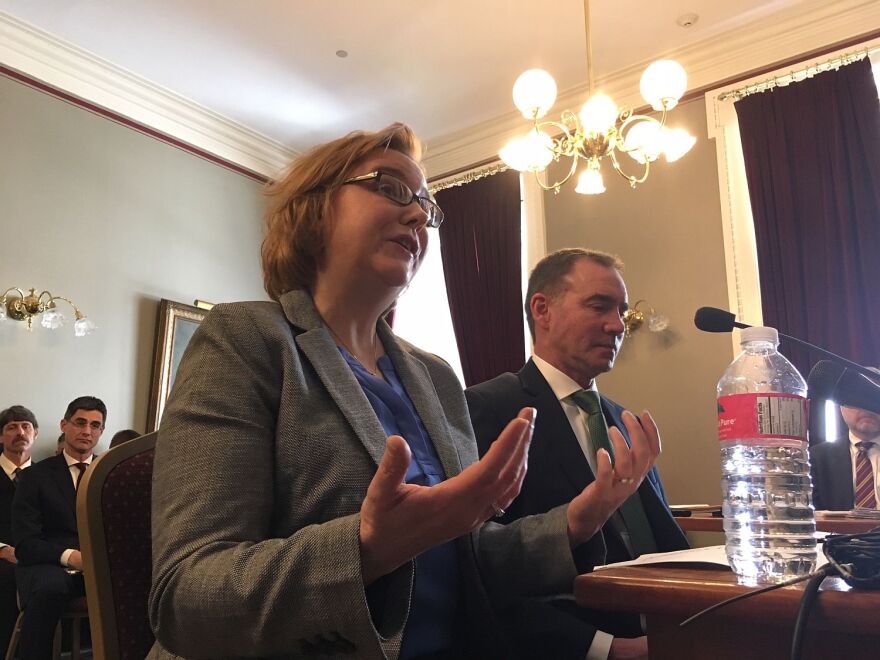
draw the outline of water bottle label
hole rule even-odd
[[[749,438],[759,441],[763,439],[796,439],[806,441],[808,425],[808,400],[804,397],[790,394],[772,393],[747,393],[723,396],[718,398],[718,433],[720,441]]]

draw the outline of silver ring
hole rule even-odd
[[[635,478],[618,478],[617,481],[622,484],[627,485],[629,485],[635,482]]]
[[[494,517],[499,518],[503,517],[505,515],[506,511],[493,502],[492,501],[491,506],[494,512]]]

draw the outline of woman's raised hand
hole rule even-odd
[[[431,487],[408,484],[404,481],[411,458],[411,452],[405,440],[399,436],[390,436],[380,465],[368,488],[361,510],[360,531],[361,564],[365,585],[389,573],[426,550],[474,530],[490,518],[507,508],[519,493],[527,468],[528,451],[533,431],[536,411],[532,408],[524,408],[506,427],[481,460],[469,466],[458,475]]]

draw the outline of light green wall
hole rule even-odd
[[[5,77],[0,77],[0,228],[3,237],[0,255],[0,286],[36,287],[72,298],[99,326],[97,334],[75,339],[71,325],[53,332],[37,327],[29,334],[22,323],[7,321],[0,323],[0,407],[20,402],[36,412],[43,431],[33,454],[40,457],[53,451],[59,423],[68,402],[79,394],[95,394],[108,405],[108,426],[100,446],[106,446],[114,430],[129,427],[145,429],[157,308],[160,297],[188,303],[198,298],[214,302],[265,298],[260,281],[259,250],[263,202],[257,182]]]
[[[610,163],[602,163],[607,192],[597,196],[576,195],[570,183],[560,194],[547,193],[544,200],[548,251],[571,246],[585,246],[614,252],[626,263],[624,274],[632,304],[642,297],[671,320],[670,330],[662,335],[649,333],[644,327],[626,341],[613,371],[598,378],[599,390],[633,410],[650,409],[661,429],[664,450],[659,465],[671,503],[718,503],[720,499],[720,471],[715,418],[715,384],[731,358],[729,336],[704,334],[695,329],[692,321],[695,309],[704,305],[726,307],[727,295],[715,146],[707,137],[705,108],[701,99],[672,110],[669,124],[686,128],[699,139],[693,150],[676,164],[656,163],[645,183],[634,190],[610,168]]]

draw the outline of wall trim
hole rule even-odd
[[[749,76],[777,68],[781,63],[832,44],[871,36],[865,30],[880,25],[880,3],[875,0],[806,0],[768,18],[763,18],[725,33],[721,39],[716,36],[657,56],[679,60],[689,74],[689,90],[706,90],[723,81],[728,83],[747,71]],[[526,131],[527,123],[512,106],[510,112],[455,133],[428,142],[425,163],[431,177],[437,177],[497,157],[498,150],[511,138]],[[596,84],[620,104],[639,109],[644,103],[638,92],[641,73],[651,61],[645,60],[597,80]],[[586,82],[562,92],[550,116],[558,116],[564,108],[579,108],[586,99]],[[670,113],[670,124],[675,124],[675,110]]]
[[[245,126],[149,81],[0,10],[0,73],[194,154],[256,179],[265,180],[274,176],[298,154],[284,145]]]

